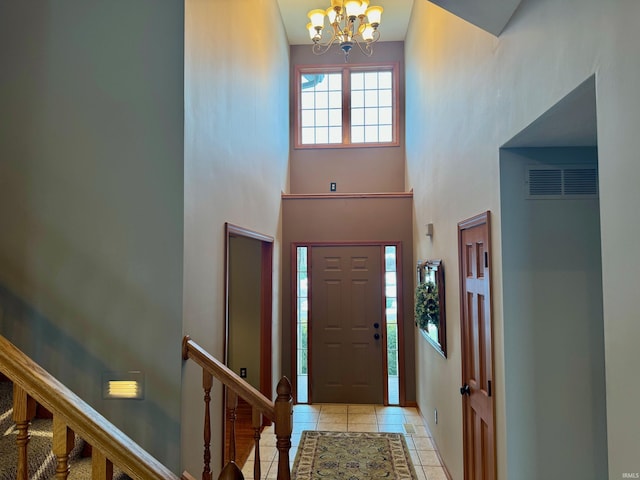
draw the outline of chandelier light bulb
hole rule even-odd
[[[347,0],[344,5],[344,7],[346,11],[346,15],[351,19],[358,16],[360,12],[361,5],[361,1],[359,0]]]
[[[321,9],[316,9],[311,11],[307,14],[314,28],[318,29],[322,29],[324,26],[324,21],[325,11]]]
[[[316,41],[316,37],[318,34],[317,30],[315,28],[312,24],[313,23],[308,23],[306,28],[307,28],[311,40]]]
[[[372,24],[366,24],[362,30],[361,35],[363,39],[364,40],[368,43],[372,42],[373,40],[373,36],[374,28],[370,25]]]
[[[360,8],[358,14],[359,17],[365,16],[367,10],[369,6],[369,0],[361,0],[361,3]]]
[[[330,24],[332,25],[336,24],[336,19],[338,15],[338,13],[335,9],[334,7],[330,7],[326,10],[326,14]]]
[[[383,7],[377,6],[370,6],[366,11],[366,15],[370,23],[374,29],[378,28],[381,22],[381,16],[383,12]]]

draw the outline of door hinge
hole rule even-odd
[[[488,384],[487,391],[488,397],[491,397],[492,395],[492,381],[490,380],[488,380]]]

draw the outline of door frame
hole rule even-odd
[[[272,385],[272,345],[273,265],[273,250],[274,238],[227,222],[225,226],[224,307],[224,333],[223,360],[226,366],[228,362],[229,326],[229,245],[231,237],[242,237],[261,241],[260,290],[260,392],[268,398],[273,398]]]
[[[297,303],[297,247],[308,247],[307,262],[311,261],[311,248],[318,247],[379,246],[381,254],[382,294],[384,299],[384,246],[396,246],[397,301],[398,331],[398,367],[399,401],[401,406],[406,405],[404,343],[404,286],[402,265],[403,261],[402,241],[357,241],[335,242],[303,241],[299,242],[292,242],[290,254],[291,262],[290,283],[291,323],[291,381],[294,394],[294,400],[297,404],[297,316],[298,312]],[[383,374],[383,396],[385,404],[388,404],[388,376],[386,332],[387,324],[383,305],[382,319],[384,335],[383,340],[384,353],[382,362]],[[309,344],[308,353],[308,371],[310,376],[312,370],[311,359],[312,344]],[[311,299],[313,288],[309,280],[308,291],[308,298]],[[312,326],[309,322],[308,339],[312,337]],[[311,392],[309,391],[307,402],[311,403]],[[311,279],[311,271],[308,267],[308,278]],[[309,314],[311,319],[311,306],[309,301]]]
[[[465,355],[468,350],[467,344],[469,343],[465,314],[466,309],[464,304],[466,295],[464,271],[464,256],[462,240],[463,231],[486,224],[487,233],[486,238],[487,243],[485,251],[486,255],[487,281],[487,299],[489,303],[489,313],[488,318],[490,329],[490,353],[491,363],[489,387],[491,402],[492,416],[491,420],[493,433],[491,458],[483,457],[483,461],[489,461],[493,467],[494,479],[496,472],[496,434],[495,421],[496,417],[495,410],[495,385],[491,385],[495,377],[493,318],[492,285],[491,264],[492,260],[491,239],[491,217],[489,210],[458,223],[459,284],[460,294],[460,326],[461,348],[461,385],[465,385],[468,377],[467,366]],[[469,471],[470,442],[468,428],[470,395],[463,395],[462,387],[460,391],[462,398],[463,440],[463,463],[465,480],[473,479],[473,472]],[[485,342],[485,351],[487,346]]]

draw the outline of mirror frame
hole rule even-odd
[[[426,330],[419,326],[417,319],[415,321],[416,325],[424,337],[435,349],[439,353],[445,358],[447,357],[446,334],[445,290],[444,268],[441,260],[427,260],[418,262],[417,267],[417,285],[424,283],[430,280],[434,282],[437,287],[438,293],[439,323],[436,332],[429,332],[428,327]]]

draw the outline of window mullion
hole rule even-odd
[[[343,144],[347,145],[351,144],[351,81],[350,70],[348,67],[344,67],[342,71],[343,104],[343,110],[342,114],[343,122]]]

